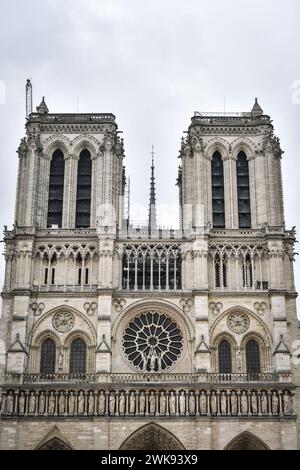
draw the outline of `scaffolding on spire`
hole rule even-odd
[[[26,84],[26,88],[25,86],[26,92],[26,119],[28,119],[30,114],[32,113],[33,104],[32,91],[32,84],[30,79],[27,79]]]
[[[154,168],[155,170],[154,163],[154,148],[152,144],[152,149],[151,153],[152,159],[151,171],[150,186],[150,200],[149,204],[148,225],[148,229],[151,233],[151,230],[156,230],[157,228],[156,202],[155,183]]]

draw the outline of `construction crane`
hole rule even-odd
[[[29,79],[27,79],[26,86],[26,119],[28,119],[30,114],[32,113],[32,105],[33,107],[32,100],[32,87],[31,80]]]

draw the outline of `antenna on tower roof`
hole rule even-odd
[[[27,79],[26,84],[26,119],[28,119],[30,114],[32,113],[33,104],[32,93],[32,86],[31,79]]]

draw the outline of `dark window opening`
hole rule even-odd
[[[77,338],[72,341],[70,351],[70,373],[85,373],[86,371],[86,345],[84,341],[80,338]]]
[[[40,373],[47,374],[54,374],[55,372],[55,365],[56,347],[55,343],[52,339],[48,338],[47,339],[43,341],[41,348],[41,356],[40,369]]]
[[[238,202],[238,206],[239,228],[251,228],[251,219],[250,196],[249,171],[249,167],[247,158],[245,152],[240,152],[237,159],[237,184]]]
[[[219,344],[218,349],[219,369],[219,373],[225,373],[223,374],[232,373],[232,364],[231,347],[230,343],[226,340],[222,340]]]
[[[85,270],[85,284],[88,284],[89,282],[89,270],[87,267]]]
[[[51,284],[54,285],[55,283],[55,268],[52,268],[51,279]]]
[[[44,277],[44,284],[47,285],[48,283],[48,268],[45,268]]]
[[[256,340],[252,339],[247,342],[246,347],[246,361],[247,373],[250,374],[259,374],[261,370],[260,363],[260,350],[258,342]]]
[[[60,227],[62,226],[63,199],[64,187],[64,156],[61,150],[58,149],[54,152],[51,160],[50,169],[49,189],[48,204],[48,209],[47,226],[51,227],[52,225]]]
[[[75,220],[76,227],[90,227],[90,218],[91,196],[91,183],[92,167],[91,158],[90,154],[88,150],[83,150],[80,155],[78,163],[77,183],[76,204],[76,222]]]
[[[211,167],[212,189],[212,205],[213,223],[213,227],[218,228],[225,228],[225,213],[224,190],[224,183],[223,162],[222,158],[219,152],[214,152],[212,159]]]

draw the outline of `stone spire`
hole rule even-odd
[[[255,98],[255,102],[251,111],[252,115],[254,116],[258,116],[263,115],[263,111],[258,102],[257,98]]]
[[[37,114],[38,113],[45,114],[49,113],[49,110],[47,106],[45,101],[45,97],[43,97],[41,102],[39,106],[36,107]]]
[[[155,182],[154,169],[154,148],[152,144],[152,149],[151,153],[152,157],[151,174],[150,183],[150,200],[149,204],[148,225],[148,229],[151,230],[156,230],[157,228],[156,206]]]

